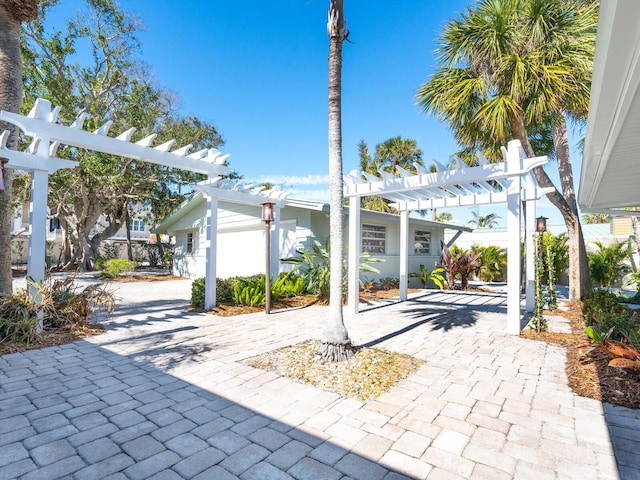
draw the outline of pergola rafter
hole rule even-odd
[[[135,129],[131,128],[116,137],[107,136],[112,122],[105,123],[94,132],[82,130],[87,113],[82,112],[70,126],[65,126],[59,123],[60,106],[53,108],[48,100],[38,98],[27,116],[0,110],[0,120],[16,125],[27,136],[33,139],[24,152],[9,149],[6,145],[9,133],[4,131],[0,136],[0,157],[8,158],[5,168],[33,171],[31,194],[30,216],[31,232],[29,239],[28,274],[36,282],[44,281],[48,182],[49,174],[61,168],[74,168],[79,163],[55,157],[60,145],[72,146],[175,168],[206,174],[209,178],[216,177],[231,170],[224,164],[229,155],[224,155],[216,149],[206,149],[189,154],[191,144],[169,152],[169,150],[175,141],[171,140],[156,147],[150,147],[157,134],[151,135],[135,143],[130,142]],[[30,288],[31,295],[36,295],[36,289]]]
[[[344,196],[350,198],[349,235],[349,280],[348,303],[350,312],[355,314],[358,310],[358,270],[361,238],[358,226],[360,214],[360,197],[376,195],[386,200],[401,214],[400,251],[400,301],[406,300],[408,277],[408,216],[410,211],[501,203],[507,203],[508,249],[508,317],[507,332],[517,334],[520,330],[520,219],[521,201],[531,202],[525,222],[527,261],[527,310],[533,310],[533,220],[535,213],[533,202],[553,189],[538,187],[531,170],[548,162],[547,157],[527,158],[518,140],[512,140],[506,148],[502,147],[503,161],[498,163],[489,163],[483,155],[478,156],[478,166],[471,167],[456,159],[458,169],[450,170],[436,162],[436,172],[429,172],[424,166],[415,165],[417,174],[412,174],[404,169],[398,169],[399,176],[394,176],[387,172],[381,171],[378,176],[368,173],[354,171],[345,177]]]

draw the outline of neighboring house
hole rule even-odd
[[[14,214],[11,233],[13,237],[11,242],[12,246],[12,265],[18,265],[26,264],[28,255],[28,243],[31,230],[30,223],[29,204],[25,204]],[[149,213],[144,207],[133,208],[132,216],[129,227],[131,240],[134,245],[139,245],[149,243],[151,234],[147,220]],[[46,240],[47,244],[46,256],[56,262],[63,247],[63,241],[64,233],[57,218],[47,218]],[[116,234],[110,237],[109,241],[118,244],[123,245],[119,250],[121,258],[126,258],[127,252],[124,246],[127,239],[127,228],[123,226]],[[98,220],[96,228],[90,232],[91,237],[98,232],[102,220]],[[142,256],[143,252],[138,252]]]
[[[217,215],[217,278],[224,278],[265,273],[265,226],[261,221],[261,207],[228,201],[219,201]],[[195,193],[193,197],[184,203],[153,230],[157,233],[166,234],[176,237],[173,266],[174,274],[191,278],[205,277],[207,239],[206,234],[206,201],[202,193]],[[280,209],[278,255],[280,259],[295,256],[296,250],[309,248],[314,242],[324,245],[329,238],[329,205],[324,203],[287,198]],[[366,273],[361,275],[362,280],[375,280],[386,277],[398,277],[400,247],[399,243],[400,219],[395,215],[365,210],[361,212],[362,251],[384,261],[373,266],[380,270],[379,274]],[[409,218],[409,236],[411,244],[409,255],[409,272],[418,272],[420,263],[431,269],[441,256],[441,243],[446,228],[469,232],[469,228],[429,221],[421,218]],[[291,270],[291,265],[272,260],[276,265],[272,272]],[[345,228],[345,245],[349,242],[347,228]]]

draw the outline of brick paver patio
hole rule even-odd
[[[364,402],[345,398],[246,366],[242,359],[320,335],[326,319],[326,307],[224,318],[184,311],[190,288],[189,281],[117,284],[122,302],[104,335],[62,346],[0,357],[0,479],[228,479],[367,480],[472,478],[477,479],[640,479],[640,416],[638,412],[575,396],[567,385],[564,348],[505,335],[505,296],[498,294],[473,294],[432,291],[402,303],[373,307],[346,322],[353,342],[408,353],[427,361],[420,370],[377,399]]]

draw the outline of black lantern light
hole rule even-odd
[[[536,232],[541,233],[545,232],[547,229],[547,221],[548,217],[541,216],[536,219]]]

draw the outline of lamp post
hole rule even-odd
[[[270,281],[271,258],[270,257],[270,235],[271,223],[275,218],[273,209],[274,203],[269,201],[261,202],[262,208],[262,221],[265,222],[266,228],[266,255],[265,253],[266,263],[265,288],[265,308],[266,314],[270,314],[271,304]]]

